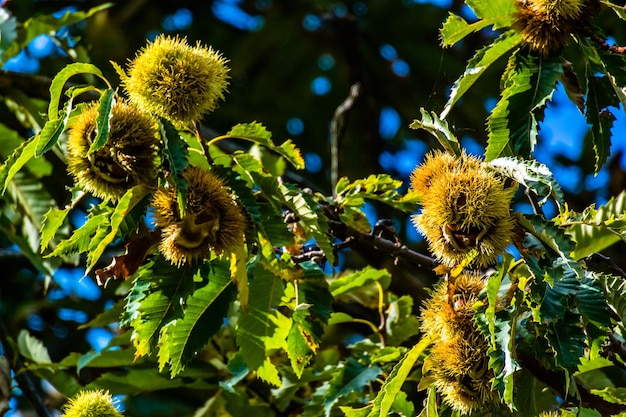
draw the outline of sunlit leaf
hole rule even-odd
[[[440,119],[445,119],[447,115],[457,101],[462,98],[465,93],[491,65],[513,48],[519,45],[521,41],[521,37],[518,32],[506,32],[492,43],[478,50],[474,56],[470,59],[464,72],[455,82],[450,91],[448,101],[440,115]]]
[[[432,342],[431,338],[425,337],[420,342],[413,346],[409,352],[404,357],[393,369],[385,381],[374,400],[373,407],[367,417],[384,417],[388,416],[394,401],[420,355],[425,351]]]
[[[170,364],[170,371],[172,378],[181,372],[194,356],[222,326],[230,305],[235,295],[235,289],[230,278],[229,267],[227,262],[217,260],[202,266],[199,271],[201,277],[207,277],[208,283],[196,290],[187,298],[183,318],[172,321],[166,325],[162,333],[159,348],[159,369],[163,370],[166,364]]]
[[[565,205],[565,199],[563,192],[560,186],[554,178],[549,168],[545,165],[540,163],[535,160],[525,160],[520,158],[506,157],[500,157],[489,162],[489,166],[495,169],[501,174],[516,181],[518,183],[534,192],[540,199],[538,204],[542,205],[546,203],[549,197],[553,197],[560,210]]]
[[[183,317],[183,303],[194,290],[193,278],[195,270],[187,268],[180,270],[161,257],[157,257],[139,269],[136,274],[133,287],[128,295],[124,321],[129,322],[133,329],[133,342],[137,350],[137,356],[147,355],[155,350],[159,341],[161,329],[168,324]]]
[[[573,259],[581,259],[593,253],[598,253],[617,242],[621,240],[626,242],[626,192],[622,192],[617,196],[613,197],[605,204],[597,208],[593,204],[586,208],[581,214],[568,210],[555,218],[555,222],[563,227],[577,244],[571,254]]]
[[[17,344],[20,354],[29,360],[38,363],[53,363],[47,349],[40,340],[31,335],[27,330],[21,330],[18,336]]]
[[[556,58],[541,58],[530,55],[514,54],[509,61],[509,66],[503,81],[504,88],[499,101],[489,117],[487,123],[489,134],[488,145],[485,152],[485,159],[489,161],[502,156],[520,156],[524,158],[529,158],[537,140],[538,130],[538,123],[543,119],[543,108],[547,100],[551,98],[556,87],[556,83],[563,71],[562,62]]]
[[[434,112],[430,113],[421,107],[420,111],[421,115],[421,120],[414,120],[409,127],[413,129],[424,129],[436,138],[443,147],[450,153],[459,157],[461,153],[459,142],[455,135],[450,131],[447,121],[440,119],[438,115]]]
[[[253,271],[254,277],[250,284],[250,302],[247,311],[242,314],[237,323],[237,334],[236,339],[243,359],[249,368],[254,371],[261,366],[269,354],[268,345],[277,335],[280,339],[278,312],[276,308],[281,304],[281,299],[284,294],[284,281],[264,269],[261,265],[257,264]],[[276,340],[274,344],[285,344],[285,333],[282,340]]]
[[[271,134],[261,123],[255,122],[250,123],[240,124],[233,127],[227,134],[229,136],[244,139],[264,146],[279,154],[292,164],[297,169],[304,169],[304,161],[298,148],[293,144],[291,140],[287,140],[279,146],[275,145],[271,138]]]
[[[111,89],[107,89],[102,94],[97,108],[96,125],[96,135],[89,149],[88,153],[92,153],[99,149],[106,144],[109,137],[110,124],[111,124],[112,109],[115,103],[115,90]]]
[[[45,213],[41,228],[41,234],[40,251],[43,253],[47,248],[50,242],[54,237],[57,231],[64,223],[70,211],[70,207],[66,207],[65,209],[50,208],[48,212]]]

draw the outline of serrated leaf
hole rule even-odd
[[[394,401],[420,355],[427,349],[432,342],[432,338],[426,337],[412,347],[411,349],[393,369],[383,384],[374,400],[372,409],[367,417],[384,417],[388,416]]]
[[[576,368],[584,354],[586,346],[585,343],[585,335],[581,325],[576,322],[575,318],[570,318],[566,316],[564,321],[560,323],[554,323],[549,326],[549,331],[544,334],[554,352],[554,359],[557,366],[567,370],[573,372]]]
[[[46,255],[45,257],[65,256],[74,253],[82,253],[87,251],[95,236],[102,233],[106,233],[109,227],[109,218],[111,209],[102,205],[90,213],[88,219],[80,228],[75,230],[69,238],[61,241],[59,243],[50,254]]]
[[[324,388],[323,400],[324,416],[330,417],[333,408],[341,397],[347,396],[353,393],[362,393],[366,387],[380,375],[381,369],[376,366],[367,366],[360,363],[353,358],[349,357],[343,365]]]
[[[609,80],[605,77],[590,77],[588,84],[586,115],[586,122],[591,125],[589,133],[595,154],[595,173],[598,173],[607,160],[610,153],[611,143],[611,129],[616,118],[608,108],[608,106],[616,104],[613,99]]]
[[[133,343],[137,350],[137,357],[150,354],[157,346],[162,328],[183,316],[183,303],[194,290],[193,278],[195,270],[189,268],[179,269],[161,257],[157,257],[139,269],[135,275],[135,282],[127,298],[126,312],[122,322],[129,322],[133,330]]]
[[[418,200],[417,194],[408,193],[402,196],[398,191],[402,185],[402,181],[395,179],[387,174],[375,174],[363,179],[358,179],[351,182],[345,177],[340,178],[336,187],[336,204],[344,209],[348,209],[352,207],[361,207],[367,199],[379,201],[402,211],[414,211]]]
[[[556,87],[556,83],[563,71],[561,61],[556,58],[543,58],[529,55],[513,54],[509,61],[509,67],[504,80],[504,87],[500,99],[488,119],[487,123],[489,134],[488,145],[485,152],[485,159],[489,161],[502,156],[520,156],[524,158],[529,158],[537,141],[538,129],[538,123],[543,117],[543,108],[547,100],[551,98]]]
[[[144,199],[151,190],[144,185],[140,184],[129,189],[120,199],[117,204],[108,221],[108,226],[106,234],[99,239],[94,239],[89,248],[87,259],[86,272],[90,271],[95,265],[110,243],[115,239],[118,234],[120,226],[126,217],[140,201]]]
[[[368,265],[365,268],[350,274],[343,275],[338,278],[331,281],[330,284],[330,290],[334,298],[357,290],[373,283],[382,281],[383,285],[383,288],[387,286],[391,279],[390,273],[385,269],[377,269]]]
[[[436,138],[443,147],[450,153],[459,157],[461,153],[459,142],[455,135],[450,131],[447,121],[440,119],[438,115],[434,112],[428,113],[425,109],[421,108],[420,110],[421,116],[421,120],[414,120],[409,127],[413,129],[424,129]]]
[[[440,119],[445,119],[447,115],[453,106],[490,66],[513,48],[519,45],[521,41],[521,35],[517,32],[510,31],[503,34],[491,44],[479,49],[469,61],[464,72],[455,82],[450,91],[448,101],[440,115]]]
[[[88,151],[88,155],[96,151],[105,145],[109,137],[110,126],[112,114],[112,109],[115,104],[115,90],[111,89],[106,89],[102,94],[97,108],[96,125],[96,136],[91,145]]]
[[[37,145],[36,137],[33,137],[14,150],[13,154],[10,156],[0,168],[0,182],[2,185],[2,194],[5,193],[8,185],[16,174],[20,171],[22,167],[32,159]]]
[[[166,364],[170,364],[170,372],[172,379],[181,372],[193,357],[210,339],[222,326],[223,321],[235,296],[235,289],[231,282],[228,262],[215,260],[209,264],[205,264],[198,270],[201,277],[208,276],[208,283],[195,291],[187,298],[183,318],[173,321],[164,328],[159,346],[159,369],[163,370]]]
[[[41,233],[40,242],[40,252],[43,253],[47,248],[50,242],[54,237],[57,231],[64,223],[71,209],[69,206],[64,209],[50,208],[44,215],[40,233]]]
[[[489,368],[493,369],[494,373],[493,387],[499,392],[504,403],[511,409],[514,407],[514,390],[515,386],[514,373],[521,368],[515,358],[515,330],[510,324],[516,320],[512,316],[510,310],[503,310],[494,313],[489,319],[486,315],[476,314],[476,322],[482,329],[483,333],[489,334],[490,343],[488,348],[489,362]]]
[[[269,354],[268,345],[285,345],[286,334],[280,334],[278,326],[278,312],[275,308],[281,304],[281,299],[284,294],[284,282],[278,277],[268,271],[259,264],[254,267],[253,273],[254,277],[250,284],[250,301],[247,312],[243,313],[237,323],[237,329],[236,340],[242,357],[250,370],[255,371],[261,366]],[[278,336],[279,340],[271,341]]]
[[[540,163],[535,160],[525,160],[521,158],[507,157],[500,157],[489,162],[489,166],[493,168],[501,174],[516,181],[520,184],[534,192],[540,199],[538,204],[542,205],[546,203],[549,197],[553,197],[560,211],[564,207],[565,199],[563,192],[560,186],[554,178],[549,168],[545,165]]]
[[[179,205],[179,212],[182,217],[185,212],[185,206],[187,187],[187,182],[183,176],[182,173],[188,165],[188,146],[171,122],[164,119],[160,119],[161,132],[161,136],[164,142],[163,150],[165,158],[168,163],[168,167],[170,174],[169,178],[175,186]]]
[[[301,376],[305,368],[320,345],[325,326],[331,314],[333,298],[329,291],[323,272],[314,263],[304,261],[301,265],[305,268],[305,278],[297,283],[297,295],[298,303],[292,315],[292,326],[287,337],[287,351],[293,369],[297,377]],[[303,309],[302,306],[309,306]]]
[[[614,276],[601,276],[600,278],[604,284],[605,288],[607,302],[610,306],[621,319],[622,322],[626,322],[626,281],[622,277]]]
[[[291,140],[288,140],[279,146],[276,146],[271,139],[271,133],[261,124],[257,122],[252,122],[250,123],[238,124],[231,129],[227,134],[227,136],[248,140],[248,141],[262,145],[284,157],[289,162],[297,169],[304,169],[304,161],[298,148],[293,144]]]
[[[548,248],[552,250],[561,258],[567,262],[571,259],[570,255],[575,245],[565,233],[565,229],[537,215],[523,215],[520,213],[516,213],[516,220],[521,226],[538,239]]]
[[[626,241],[626,190],[617,196],[613,197],[605,204],[597,208],[593,204],[580,213],[566,211],[555,219],[558,224],[565,228],[567,233],[577,243],[571,254],[572,259],[582,259],[593,253],[598,253],[620,240]]]
[[[0,156],[3,160],[8,157],[25,144],[25,140],[20,133],[4,124],[0,123],[0,137],[2,137],[2,152]],[[32,175],[37,178],[42,178],[51,174],[53,167],[51,163],[45,159],[41,158],[32,158],[24,165]],[[4,184],[4,177],[8,171],[4,169],[4,163],[0,170],[0,184]],[[10,165],[9,160],[6,165]]]

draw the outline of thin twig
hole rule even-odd
[[[348,97],[336,108],[331,124],[331,184],[333,197],[336,197],[336,187],[339,177],[339,142],[345,129],[345,116],[348,110],[350,110],[359,94],[360,90],[360,84],[355,82],[351,87]]]
[[[329,224],[333,235],[341,239],[349,241],[351,244],[362,243],[371,246],[380,251],[386,253],[392,257],[404,259],[420,267],[427,267],[434,268],[440,264],[435,259],[410,249],[406,246],[378,236],[367,233],[360,232],[345,224],[336,220],[329,220]]]

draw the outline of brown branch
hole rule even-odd
[[[590,28],[585,31],[587,36],[588,36],[603,49],[617,54],[626,54],[626,46],[609,45],[605,39],[594,32]]]
[[[344,246],[348,246],[358,243],[370,246],[394,258],[400,258],[408,261],[420,267],[425,267],[434,268],[440,264],[434,259],[428,256],[422,254],[411,249],[406,246],[373,234],[360,232],[349,226],[337,220],[330,219],[329,224],[332,234],[345,242]]]

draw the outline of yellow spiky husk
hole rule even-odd
[[[425,372],[433,378],[433,383],[445,402],[452,408],[464,414],[486,407],[496,406],[499,402],[499,395],[491,389],[491,380],[494,374],[488,367],[488,342],[476,327],[473,320],[475,303],[479,300],[479,295],[486,283],[485,278],[480,273],[461,273],[453,283],[447,281],[436,286],[430,299],[426,300],[421,312],[421,331],[427,336],[436,337],[437,341],[432,347],[425,365]]]
[[[106,391],[96,390],[94,391],[82,391],[74,397],[70,399],[63,409],[62,417],[122,417],[122,414],[115,409],[111,395]]]
[[[481,267],[493,264],[511,241],[515,224],[509,210],[514,190],[505,187],[503,179],[487,168],[482,161],[463,152],[460,157],[456,158],[442,152],[435,152],[427,157],[424,164],[417,167],[412,174],[412,186],[420,194],[422,207],[421,213],[413,217],[414,224],[418,230],[427,240],[431,251],[442,264],[453,267],[463,262],[474,248],[478,253],[469,265]]]
[[[598,0],[516,0],[517,10],[513,26],[522,36],[523,42],[532,50],[543,56],[547,56],[560,53],[570,41],[574,35],[588,28],[591,18],[597,14],[600,4]]]
[[[185,214],[181,219],[179,211],[176,190],[172,187],[162,187],[155,193],[153,204],[156,225],[162,228],[162,238],[159,248],[164,257],[173,264],[179,266],[191,262],[210,258],[212,252],[218,255],[229,252],[237,246],[244,244],[245,218],[240,207],[225,187],[222,180],[206,169],[192,166],[185,169],[183,176],[187,182]]]
[[[228,84],[228,73],[227,60],[216,50],[198,44],[194,47],[187,44],[186,38],[172,37],[161,35],[142,49],[128,65],[128,75],[122,75],[123,85],[130,99],[148,112],[164,118],[175,124],[184,126],[196,121],[201,120],[203,116],[217,107],[218,101],[224,99],[224,93]]]
[[[121,100],[115,103],[111,111],[109,138],[105,145],[91,154],[87,153],[96,135],[97,104],[91,104],[78,116],[69,129],[67,146],[68,152],[68,171],[73,177],[77,185],[99,198],[117,200],[130,188],[138,184],[156,185],[156,175],[158,167],[157,153],[159,142],[156,122],[131,103]]]

